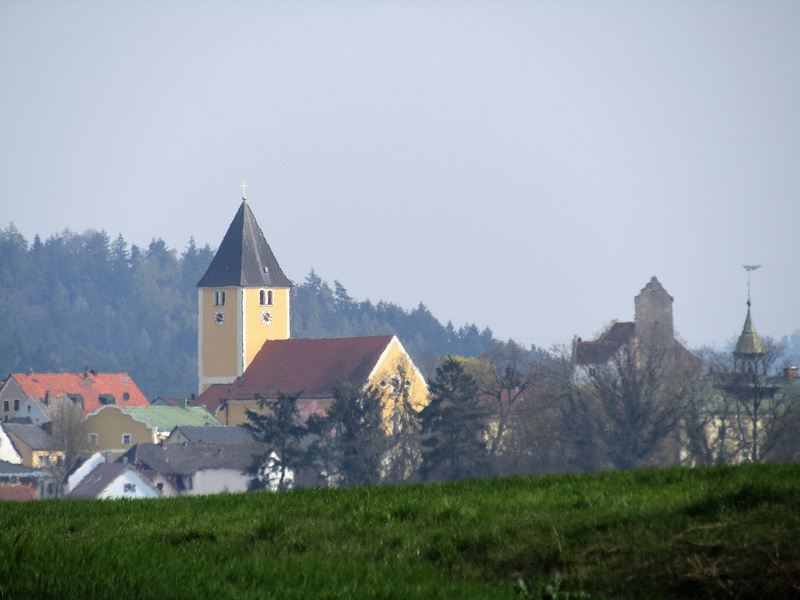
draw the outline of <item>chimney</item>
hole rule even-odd
[[[50,390],[46,391],[44,399],[44,404],[47,406],[49,406],[50,396]]]

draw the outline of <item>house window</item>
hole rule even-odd
[[[88,435],[88,439],[89,445],[94,445],[94,446],[98,445],[98,434],[96,433],[89,433]]]
[[[136,489],[136,485],[132,483],[125,483],[124,486],[124,492],[127,493],[135,493]]]
[[[127,401],[130,399],[130,395],[128,392],[124,392],[123,395],[123,401]]]
[[[50,455],[39,455],[38,458],[38,467],[48,468],[51,464],[51,460]]]
[[[123,434],[122,435],[122,445],[126,446],[131,445],[131,434],[129,433],[125,433]]]
[[[20,400],[18,399],[14,399],[13,402],[13,410],[18,412],[20,404]]]
[[[193,481],[191,476],[187,478],[187,488],[188,490],[192,490],[193,488]]]
[[[272,290],[268,290],[267,293],[267,305],[273,306],[274,302],[274,294]]]
[[[214,306],[225,306],[226,302],[226,294],[225,290],[218,290],[214,292]]]
[[[3,404],[3,408],[4,412],[9,412],[10,410],[10,404],[8,400],[5,400]]]

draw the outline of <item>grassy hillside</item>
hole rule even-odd
[[[792,598],[800,594],[800,465],[749,466],[468,481],[449,484],[168,499],[149,501],[49,501],[0,505],[0,598],[427,598],[638,598]]]

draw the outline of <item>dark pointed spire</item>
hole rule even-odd
[[[247,202],[243,199],[242,203],[227,231],[207,271],[198,283],[196,287],[292,287],[291,281],[284,275]]]

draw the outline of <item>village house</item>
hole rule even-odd
[[[161,496],[160,491],[145,476],[130,465],[122,463],[103,463],[98,465],[82,478],[65,497],[69,499],[88,499],[157,498]]]
[[[15,463],[0,460],[0,501],[7,501],[14,500],[19,501],[57,497],[59,493],[59,488],[57,479],[51,472]]]
[[[2,423],[0,427],[4,430],[6,439],[10,440],[15,452],[19,455],[21,464],[25,466],[40,469],[60,469],[65,467],[64,462],[65,458],[64,443],[53,433],[51,428],[27,423]]]
[[[250,431],[240,426],[221,426],[217,427],[186,425],[175,426],[163,443],[164,445],[173,444],[242,444],[255,443],[256,439]]]
[[[82,373],[12,373],[0,387],[0,418],[4,421],[8,421],[18,416],[29,417],[35,422],[41,423],[49,420],[48,411],[51,401],[57,398],[69,398],[85,415],[107,405],[130,406],[150,406],[148,401],[130,377],[125,373],[98,373],[93,370]]]
[[[87,437],[87,449],[92,452],[102,452],[113,459],[118,457],[137,444],[146,443],[158,443],[168,436],[173,429],[180,425],[199,425],[211,427],[219,427],[220,423],[215,417],[202,407],[198,406],[121,407],[112,405],[102,407],[86,416],[83,428]]]
[[[1,422],[0,425],[0,461],[5,461],[11,463],[18,464],[22,464],[22,457],[15,447],[11,439],[6,432]]]
[[[166,445],[152,444],[139,444],[121,457],[118,462],[133,465],[139,470],[159,473],[180,495],[195,495],[246,492],[253,477],[245,473],[258,456],[263,455],[268,449],[264,444],[254,443],[223,444],[201,443],[185,444],[175,443]]]

